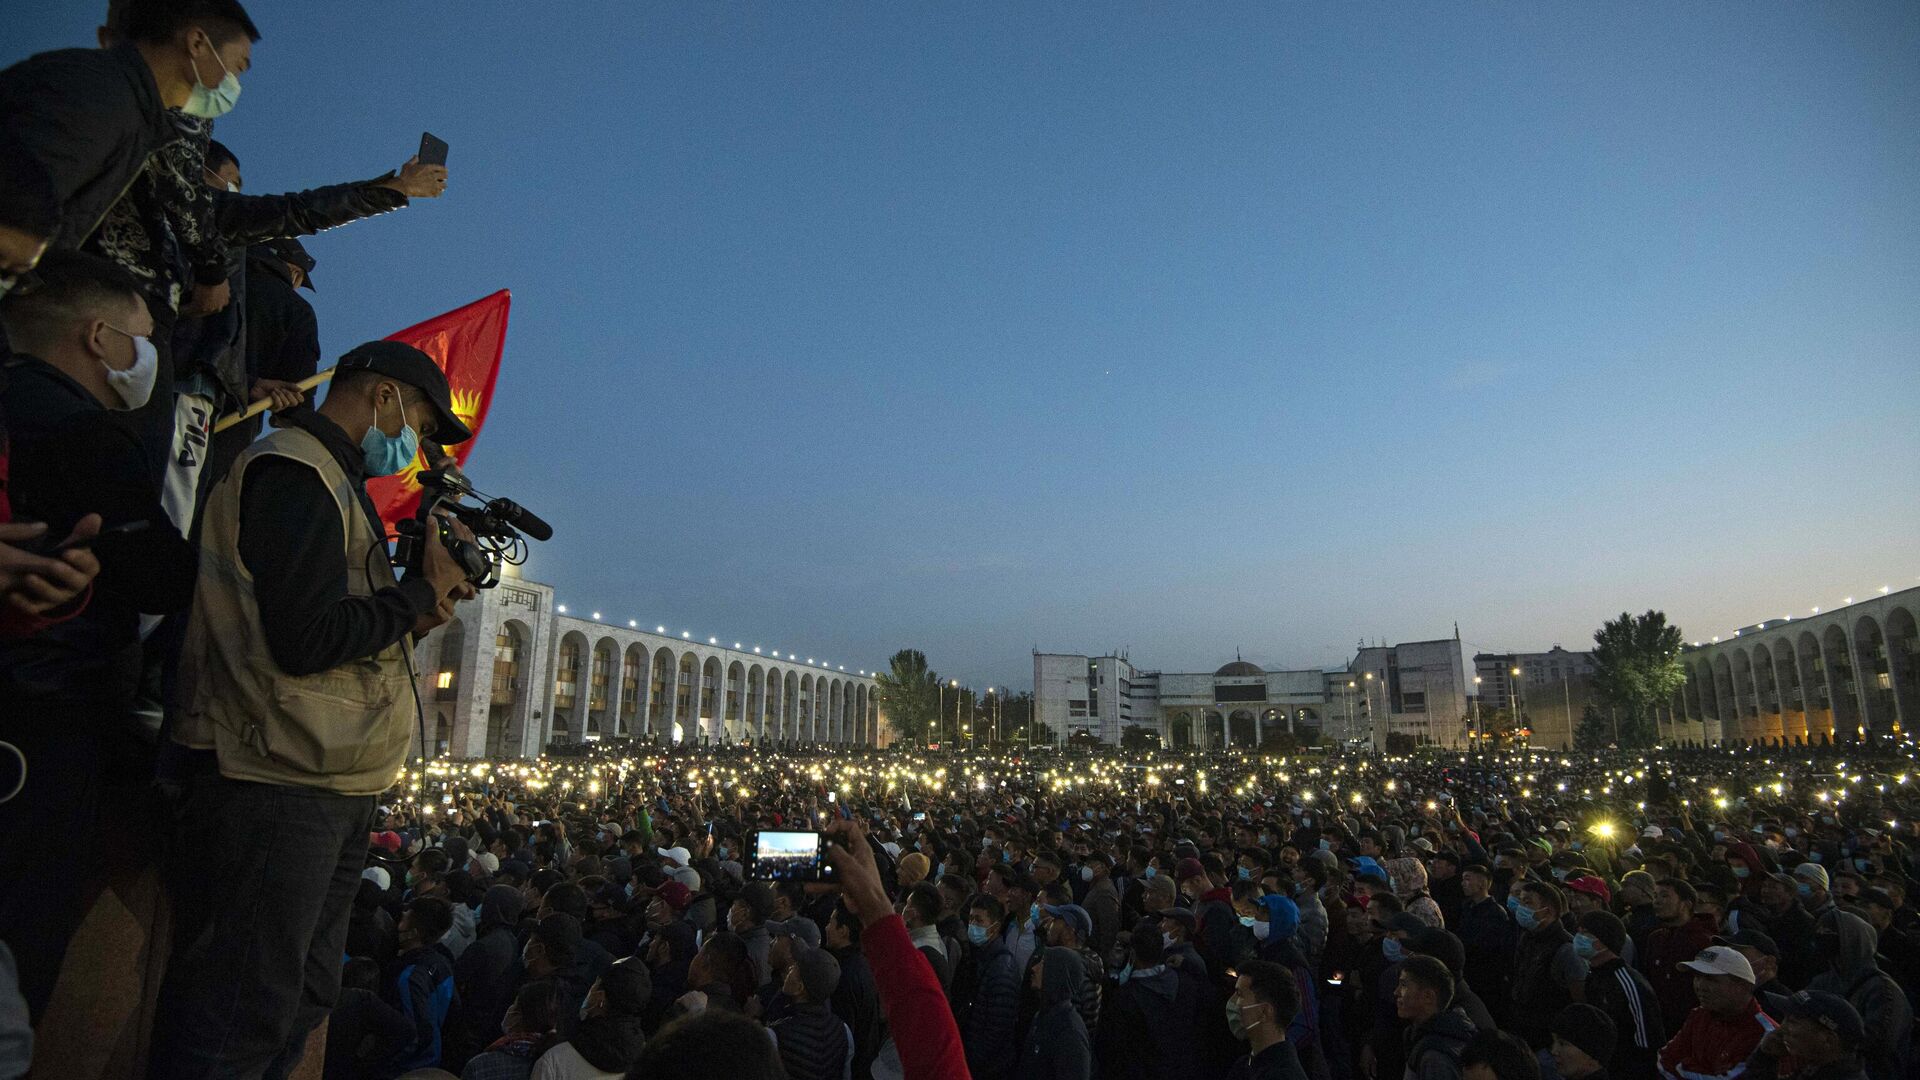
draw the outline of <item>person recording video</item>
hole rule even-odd
[[[398,474],[414,461],[420,439],[459,444],[472,434],[453,412],[446,375],[423,352],[401,343],[380,340],[355,347],[341,359],[327,399],[317,410],[286,413],[280,429],[247,449],[209,496],[201,525],[201,570],[181,656],[175,742],[189,750],[179,822],[181,861],[170,867],[176,937],[157,1008],[152,1058],[154,1075],[286,1075],[337,996],[351,905],[365,860],[374,802],[401,770],[416,726],[411,643],[451,618],[454,604],[475,590],[442,542],[426,542],[420,566],[397,578],[379,518],[364,488],[368,477]],[[472,542],[466,527],[449,521],[453,536]]]

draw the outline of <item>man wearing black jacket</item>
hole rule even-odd
[[[207,501],[200,541],[201,568],[180,662],[180,712],[171,738],[191,752],[171,880],[176,938],[155,1018],[154,1075],[217,1073],[285,1075],[298,1062],[308,1032],[324,1018],[336,995],[348,912],[365,860],[374,800],[399,773],[415,729],[417,691],[410,674],[412,642],[450,618],[454,602],[474,592],[444,544],[427,542],[422,566],[398,580],[364,481],[404,470],[421,438],[460,442],[471,434],[453,413],[445,375],[424,352],[384,340],[349,351],[320,410],[289,413],[285,426],[244,453]]]
[[[98,849],[92,833],[108,762],[119,765],[117,776],[136,777],[147,756],[124,722],[138,675],[139,617],[184,609],[196,574],[194,553],[166,518],[147,482],[144,451],[120,421],[152,388],[151,315],[126,273],[92,256],[62,251],[45,257],[31,282],[0,300],[0,324],[18,352],[5,361],[7,384],[0,405],[12,438],[10,493],[16,514],[48,523],[47,534],[63,538],[84,519],[106,525],[93,547],[101,568],[85,610],[28,638],[0,643],[0,737],[18,746],[30,764],[20,796],[0,805],[0,934],[16,951],[23,991],[36,1018],[50,996],[66,946],[85,910],[82,900]]]
[[[1584,949],[1590,969],[1585,984],[1585,1002],[1605,1012],[1613,1024],[1615,1039],[1610,1058],[1603,1062],[1611,1080],[1656,1080],[1658,1073],[1658,1053],[1668,1037],[1655,991],[1644,975],[1624,962],[1620,955],[1629,940],[1624,922],[1609,912],[1597,911],[1580,916],[1575,942],[1576,952]]]
[[[71,49],[39,54],[0,72],[0,295],[7,291],[19,274],[31,269],[46,250],[77,250],[136,179],[150,154],[179,135],[166,110],[174,108],[214,116],[211,91],[229,74],[243,75],[250,66],[251,45],[260,35],[238,0],[127,0],[124,26],[127,39],[107,49]]]

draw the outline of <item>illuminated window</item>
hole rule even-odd
[[[442,671],[437,675],[436,687],[443,690],[452,688],[454,675],[453,671]]]

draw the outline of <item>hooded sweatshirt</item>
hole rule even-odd
[[[1903,1068],[1913,1021],[1912,1008],[1898,983],[1876,965],[1877,933],[1868,922],[1847,912],[1833,911],[1820,917],[1815,936],[1837,929],[1838,949],[1831,968],[1811,979],[1808,989],[1826,991],[1845,997],[1864,1021],[1867,1038],[1861,1048],[1869,1080],[1896,1080],[1907,1075]]]
[[[624,1077],[644,1048],[645,1038],[640,1018],[628,1016],[594,1016],[581,1021],[572,1038],[552,1048],[537,1061],[532,1072],[532,1080],[599,1080],[604,1077]]]
[[[484,894],[473,942],[462,951],[454,966],[455,984],[462,1014],[474,1045],[486,1045],[491,1035],[498,1032],[515,987],[513,973],[520,949],[515,930],[525,904],[521,890],[509,885],[494,885]]]
[[[1042,1006],[1033,1023],[1027,1048],[1016,1071],[1019,1080],[1089,1080],[1092,1066],[1091,1043],[1085,1023],[1076,1007],[1076,1000],[1087,981],[1086,966],[1082,957],[1072,949],[1052,947],[1045,950],[1042,960]]]

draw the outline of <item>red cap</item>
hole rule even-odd
[[[370,846],[382,849],[391,854],[399,851],[402,845],[402,839],[398,833],[389,830],[373,834],[370,838]]]
[[[1193,877],[1204,876],[1205,872],[1203,865],[1197,858],[1188,857],[1180,860],[1176,865],[1175,872],[1175,881],[1184,881]]]
[[[677,881],[668,881],[654,889],[654,895],[665,902],[671,908],[677,912],[684,912],[692,903],[692,894],[685,885]]]
[[[1610,891],[1604,880],[1596,876],[1583,876],[1565,881],[1566,888],[1572,891],[1587,893],[1600,899],[1603,904],[1610,904]]]

